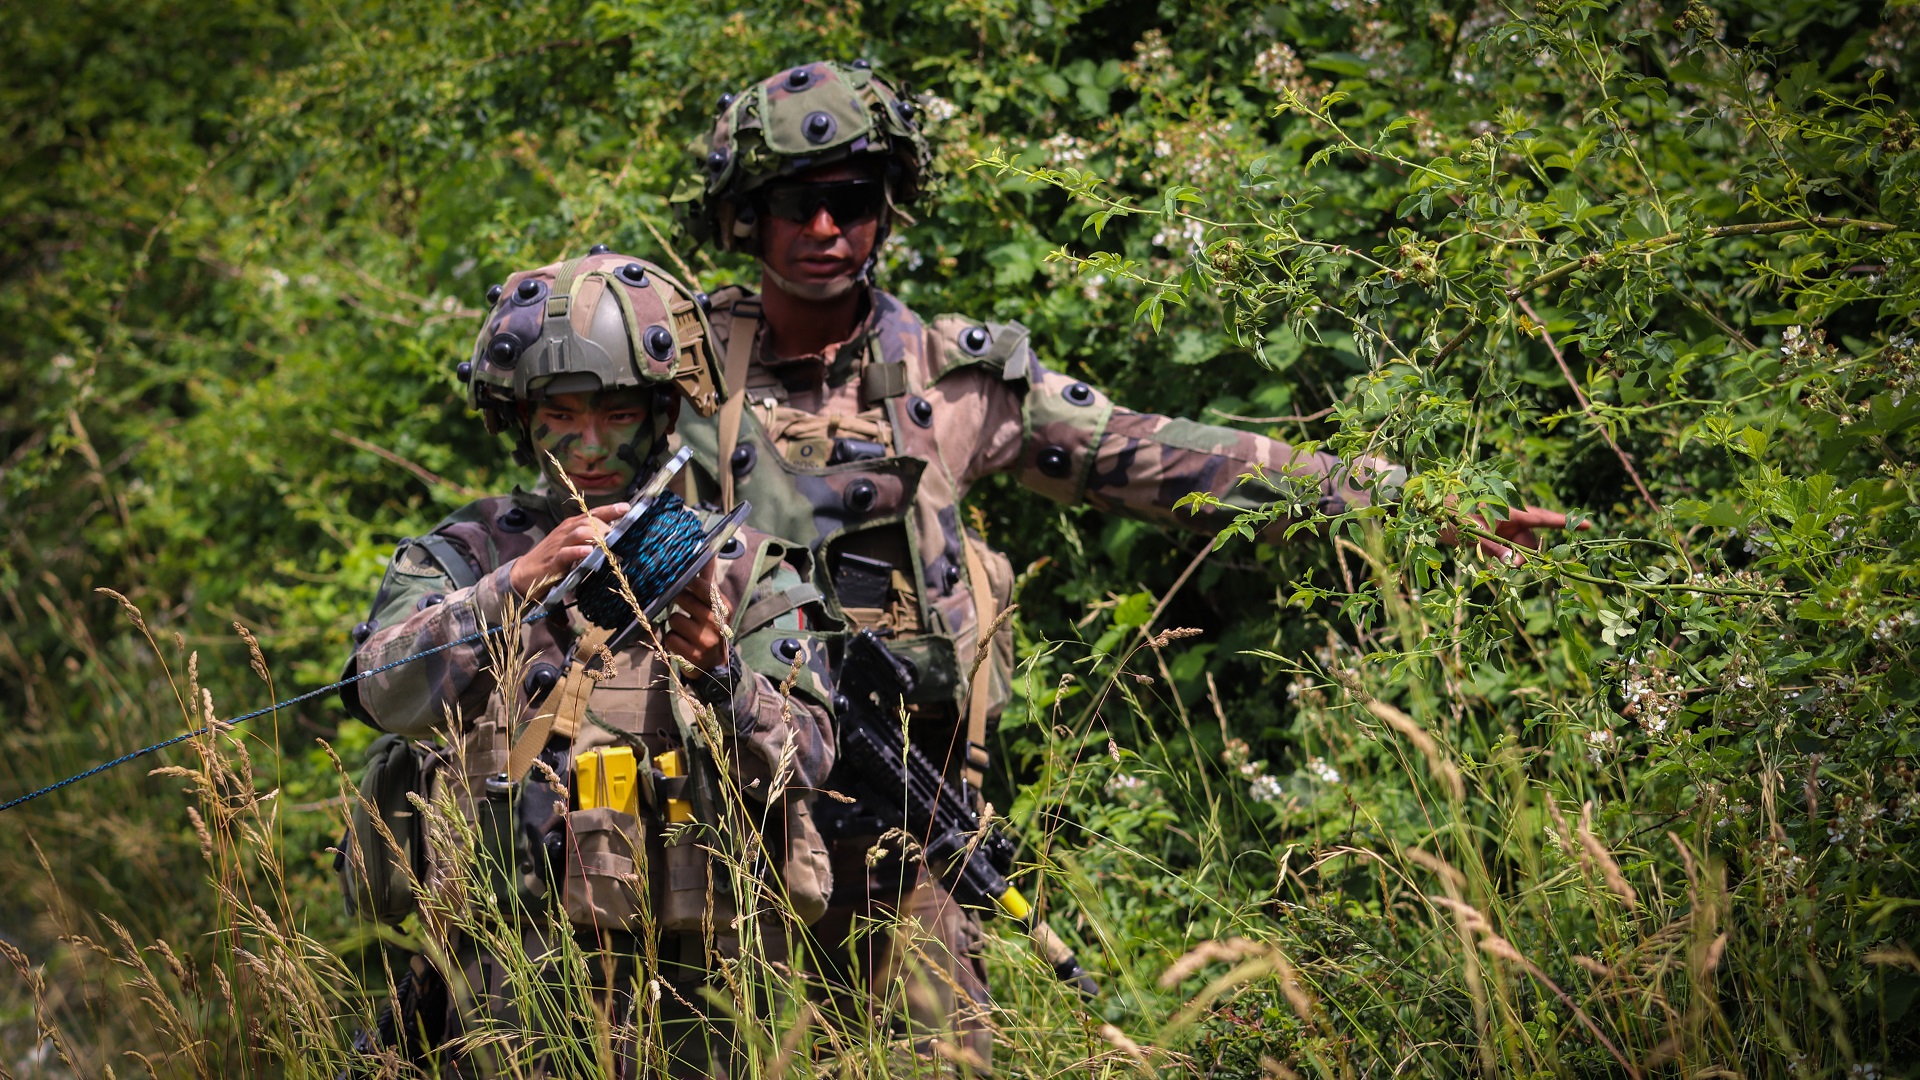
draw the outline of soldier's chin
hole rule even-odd
[[[761,261],[762,271],[767,280],[776,285],[783,291],[797,298],[810,301],[829,301],[845,296],[855,288],[858,278],[858,273],[848,273],[824,281],[812,282],[795,281],[780,274],[764,261]]]
[[[590,509],[624,500],[632,483],[630,478],[592,479],[587,481],[568,475],[563,483],[549,472],[550,485],[559,493],[566,495],[570,490],[578,492]]]

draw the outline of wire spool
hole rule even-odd
[[[663,492],[617,536],[610,539],[608,549],[614,557],[612,564],[600,566],[581,581],[573,596],[581,615],[597,626],[617,632],[635,620],[635,609],[620,589],[617,574],[624,578],[632,595],[649,619],[656,618],[726,542],[744,516],[737,510],[709,528],[672,492]]]

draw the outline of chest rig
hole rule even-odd
[[[568,606],[530,624],[493,657],[497,677],[482,715],[444,750],[435,781],[450,793],[476,834],[479,873],[496,907],[506,915],[557,904],[575,926],[628,932],[647,925],[663,931],[707,934],[733,917],[725,876],[716,882],[707,856],[726,817],[712,750],[729,733],[701,720],[660,654],[633,632],[594,624],[581,616],[586,599]],[[559,513],[538,497],[517,497],[505,512],[447,526],[444,533],[493,564],[526,554],[552,528]],[[752,562],[744,577],[752,581],[777,553],[773,545],[742,543],[735,516],[713,525],[702,544],[725,562]],[[608,545],[619,554],[622,542],[609,534]],[[662,593],[677,596],[685,577]]]
[[[959,482],[939,453],[932,405],[923,394],[932,379],[925,325],[898,301],[876,290],[873,311],[860,334],[842,346],[829,368],[828,379],[858,384],[858,414],[810,413],[784,407],[785,390],[769,383],[766,364],[754,371],[762,323],[757,298],[735,299],[725,353],[725,378],[731,392],[714,418],[683,418],[677,437],[694,452],[695,497],[726,507],[750,500],[755,527],[811,548],[814,584],[849,632],[876,628],[914,676],[907,698],[916,742],[927,744],[935,761],[976,788],[987,763],[985,745],[989,720],[1005,702],[1010,655],[976,666],[980,633],[1008,603],[1012,576],[1004,559],[962,528],[958,514]]]

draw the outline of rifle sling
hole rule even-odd
[[[984,772],[989,762],[986,747],[988,712],[991,687],[990,650],[994,644],[987,634],[998,616],[993,593],[985,572],[977,541],[962,530],[967,572],[976,610],[976,627],[981,636],[978,640],[974,677],[968,688],[966,749],[963,771],[968,784],[978,791],[984,780]]]
[[[595,682],[588,673],[611,635],[611,631],[592,625],[577,641],[565,675],[548,700],[550,707],[537,713],[513,744],[508,756],[506,772],[510,780],[517,782],[524,778],[540,752],[554,736],[572,741],[585,717],[587,699]]]
[[[731,511],[736,503],[734,479],[731,459],[738,440],[747,398],[746,388],[748,371],[761,326],[761,304],[756,300],[742,299],[734,303],[725,358],[723,375],[728,394],[719,412],[717,459],[714,464],[720,490],[723,511]]]

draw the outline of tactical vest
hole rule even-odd
[[[888,645],[911,666],[918,683],[909,703],[916,741],[936,747],[949,740],[966,744],[934,755],[977,786],[986,764],[985,731],[1010,698],[1011,632],[1003,627],[974,679],[983,693],[969,687],[983,626],[1010,603],[1013,579],[1010,563],[960,523],[957,501],[961,485],[938,454],[930,403],[922,395],[941,369],[929,359],[939,348],[920,319],[892,298],[876,290],[873,302],[888,305],[882,317],[869,318],[870,335],[845,347],[863,351],[853,365],[863,411],[854,417],[816,416],[785,407],[748,380],[760,331],[758,300],[742,296],[732,301],[725,367],[729,398],[712,418],[682,415],[675,437],[695,452],[692,471],[697,500],[719,505],[751,501],[753,526],[812,549],[813,580],[831,613],[852,629],[880,626],[892,632]],[[1025,335],[1005,334],[1003,348],[1022,348]]]
[[[504,915],[557,902],[575,925],[605,930],[639,931],[643,921],[661,931],[711,934],[733,920],[724,869],[715,867],[704,853],[718,841],[712,831],[739,817],[712,765],[711,736],[739,733],[703,731],[685,694],[673,690],[663,657],[644,643],[627,646],[598,663],[568,669],[567,652],[590,627],[569,609],[569,619],[552,618],[509,630],[490,649],[497,677],[482,707],[461,703],[471,719],[429,761],[433,796],[450,795],[474,836],[487,889]],[[393,560],[381,595],[406,586],[409,577],[464,585],[531,550],[557,522],[545,496],[516,492],[514,496],[481,500],[453,514],[422,541],[410,541]],[[736,650],[746,667],[784,678],[792,661],[808,664],[819,647],[801,627],[812,589],[788,588],[747,605],[756,583],[772,576],[790,548],[754,530],[740,534],[721,549],[717,561],[729,595],[742,598],[734,623]],[[803,800],[788,800],[784,819],[765,822],[761,834],[785,879],[785,891],[803,922],[819,916],[832,886],[825,851]],[[638,794],[631,806],[569,810],[569,798],[579,799],[574,764],[611,747],[631,751]],[[455,904],[458,876],[445,865],[430,866],[427,885]],[[530,721],[557,713],[562,717],[550,740],[544,730],[529,738]],[[679,775],[662,781],[653,766],[671,753]],[[643,920],[639,888],[646,888],[651,917]],[[824,697],[823,684],[808,676],[813,697]],[[420,606],[439,601],[429,592]]]

